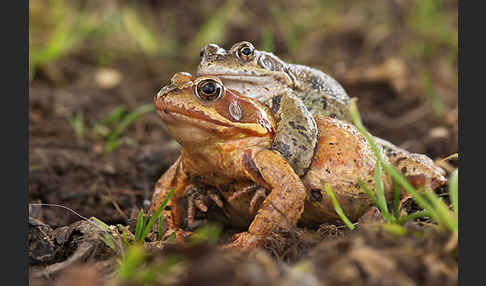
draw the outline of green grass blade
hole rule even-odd
[[[343,211],[335,197],[334,194],[331,189],[327,183],[324,183],[324,187],[326,191],[330,197],[333,205],[337,214],[338,214],[341,219],[346,225],[350,230],[354,230],[356,228],[346,216]]]
[[[379,206],[378,202],[374,194],[369,190],[361,179],[359,179],[358,182],[361,188],[370,199],[374,205]]]
[[[103,125],[116,124],[114,123],[118,122],[127,111],[126,111],[125,107],[121,106],[119,106],[114,109],[114,110],[110,112],[108,116],[103,119],[100,123]]]
[[[393,224],[385,223],[384,225],[383,223],[383,228],[387,231],[393,234],[398,236],[402,236],[406,234],[407,232],[406,228],[398,224]]]
[[[435,221],[439,223],[447,221],[447,218],[442,217],[443,213],[437,209],[418,192],[398,170],[393,166],[385,162],[383,158],[381,153],[376,145],[375,141],[362,124],[356,104],[355,100],[351,100],[350,105],[349,112],[353,123],[362,135],[366,138],[376,157],[380,162],[386,172],[403,187],[408,194],[410,194],[417,204],[422,208],[429,211],[431,216]]]
[[[374,170],[375,184],[375,190],[378,203],[380,206],[383,212],[384,212],[391,216],[391,215],[388,210],[387,205],[387,204],[384,192],[384,187],[382,177],[382,170],[381,165],[379,160],[377,160],[376,163]]]
[[[140,241],[141,236],[143,227],[144,225],[144,217],[143,210],[140,210],[138,216],[136,226],[135,235],[135,239],[136,241]]]
[[[449,194],[451,201],[453,210],[457,219],[458,215],[458,169],[457,169],[452,172],[452,173],[449,179]]]
[[[125,229],[123,229],[122,232],[122,240],[125,246],[128,246],[129,244],[127,234]]]
[[[159,220],[158,231],[157,238],[159,241],[162,240],[163,228],[163,221],[162,216],[159,216]]]
[[[430,212],[426,211],[420,211],[418,212],[417,212],[398,218],[398,223],[401,224],[402,224],[408,221],[423,217],[430,216]]]
[[[110,232],[110,229],[108,225],[99,219],[95,217],[91,217],[90,219],[94,221],[97,225],[105,231]]]
[[[169,201],[175,190],[175,187],[169,191],[169,192],[167,196],[161,204],[156,211],[152,216],[147,224],[143,230],[141,237],[142,239],[146,239],[145,238],[152,227],[152,226],[161,214],[161,213]]]
[[[369,197],[372,202],[379,210],[386,222],[390,223],[394,223],[395,221],[390,213],[386,210],[382,209],[382,207],[373,193],[369,190],[361,179],[359,179],[358,183],[365,194]]]
[[[458,225],[457,221],[454,217],[453,213],[440,197],[438,197],[432,190],[428,190],[424,192],[425,196],[430,200],[439,216],[443,224],[444,225],[450,230],[454,232],[458,232]]]
[[[135,110],[132,112],[128,114],[121,120],[119,125],[117,127],[111,134],[109,138],[114,139],[118,138],[121,134],[129,125],[135,121],[141,116],[146,113],[150,112],[154,110],[154,107],[152,103],[148,103],[150,104],[145,104],[139,107]]]

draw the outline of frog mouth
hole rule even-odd
[[[270,76],[266,74],[259,75],[239,74],[226,74],[210,73],[208,74],[201,74],[201,76],[213,76],[217,77],[224,83],[229,81],[255,84],[262,85],[270,83],[274,81],[268,79]]]
[[[173,106],[169,106],[161,104],[157,108],[157,112],[162,120],[167,124],[180,124],[196,126],[202,129],[208,130],[212,132],[219,130],[221,132],[227,132],[223,130],[233,129],[237,130],[241,133],[248,134],[254,136],[264,136],[273,132],[269,119],[265,118],[262,118],[260,124],[256,124],[260,127],[250,128],[244,126],[249,124],[242,123],[228,122],[223,118],[220,119],[212,117],[201,111],[191,110],[187,110],[183,108],[178,108]]]
[[[213,76],[218,77],[224,84],[233,83],[231,82],[246,83],[261,86],[275,85],[276,82],[281,82],[289,86],[293,86],[294,82],[292,78],[286,73],[281,73],[270,72],[266,73],[259,74],[231,73],[210,73],[198,74],[198,76]]]
[[[159,116],[165,121],[171,122],[180,121],[185,121],[195,125],[205,126],[209,129],[217,127],[233,127],[229,123],[223,122],[219,120],[211,118],[202,112],[193,111],[189,111],[182,109],[173,108],[165,107],[158,111]],[[203,124],[201,124],[201,121],[206,122]]]

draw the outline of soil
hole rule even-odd
[[[153,95],[166,83],[175,71],[194,71],[198,60],[172,60],[148,58],[142,55],[135,60],[118,60],[107,71],[122,77],[111,87],[99,75],[108,72],[79,52],[39,69],[29,85],[29,183],[30,247],[40,251],[31,255],[31,272],[64,261],[73,255],[87,239],[80,224],[83,218],[97,217],[108,225],[130,224],[139,210],[148,206],[154,183],[178,157],[180,148],[170,137],[155,112],[149,112],[127,128],[122,134],[123,143],[110,153],[106,149],[106,141],[92,130],[120,105],[131,112],[143,104],[151,103]],[[213,245],[182,246],[149,252],[155,257],[172,252],[179,253],[188,259],[188,275],[167,283],[181,285],[315,285],[457,285],[457,259],[451,249],[447,247],[450,238],[438,231],[425,231],[415,223],[411,223],[409,235],[393,237],[379,227],[366,224],[358,231],[348,232],[341,226],[323,225],[317,230],[296,230],[295,240],[286,240],[286,245],[270,246],[264,251],[249,256],[231,252],[223,254]],[[445,106],[444,113],[437,115],[432,109],[417,75],[421,69],[430,69],[435,63],[404,62],[389,54],[393,47],[389,47],[365,58],[352,59],[359,55],[364,34],[361,29],[351,29],[326,36],[327,57],[315,60],[302,54],[298,59],[299,63],[325,67],[345,88],[350,96],[356,97],[364,123],[373,134],[388,140],[413,152],[424,153],[434,159],[444,158],[458,151],[457,88],[457,74],[441,74],[440,68],[432,77],[436,90]],[[114,254],[106,250],[94,252],[91,247],[88,255],[82,257],[83,265],[74,264],[49,276],[33,278],[32,285],[47,285],[54,281],[59,285],[94,285],[112,276]],[[67,118],[81,112],[84,118],[84,137],[77,137]],[[309,41],[308,46],[319,51],[324,43]],[[456,161],[451,161],[443,167],[449,172],[458,165]],[[335,58],[347,63],[344,69],[336,65]],[[39,203],[60,205],[67,208],[35,205]],[[55,239],[63,232],[64,240]],[[95,265],[104,262],[111,267]],[[241,39],[227,39],[230,43]]]

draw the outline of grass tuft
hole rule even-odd
[[[148,221],[145,217],[142,210],[140,210],[137,221],[136,225],[136,229],[135,238],[136,242],[143,242],[146,238],[154,223],[159,217],[172,196],[176,188],[172,188],[169,192],[167,196]],[[159,226],[159,231],[162,231],[161,226]],[[160,235],[158,233],[158,238]]]
[[[458,232],[458,220],[456,215],[455,217],[449,207],[444,203],[442,199],[435,194],[432,190],[427,190],[420,192],[414,188],[402,174],[393,166],[384,160],[381,153],[374,140],[363,125],[360,118],[355,99],[350,101],[350,107],[349,111],[353,123],[362,135],[366,138],[372,149],[378,162],[392,179],[409,194],[418,205],[426,211],[407,218],[406,219],[390,220],[390,222],[394,221],[398,223],[421,216],[430,215],[435,222],[442,227],[452,232]],[[382,211],[382,215],[386,216],[387,210],[384,209],[382,203],[378,202],[378,198],[373,199],[372,193],[368,191],[367,193],[370,198],[375,204]],[[450,182],[457,188],[457,181],[455,182]],[[376,186],[378,191],[379,186]]]

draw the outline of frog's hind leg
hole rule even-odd
[[[375,142],[382,148],[383,152],[387,157],[390,163],[393,165],[407,178],[410,183],[416,187],[428,187],[434,189],[446,183],[447,179],[444,177],[445,173],[440,167],[436,166],[430,158],[423,154],[411,153],[403,149],[398,147],[387,141],[378,137],[374,137]]]
[[[276,132],[272,144],[272,149],[279,152],[289,163],[297,175],[301,177],[305,175],[311,164],[313,159],[317,143],[318,135],[317,126],[312,115],[307,109],[304,103],[298,98],[288,93],[285,93],[274,97],[266,102],[277,122]]]

